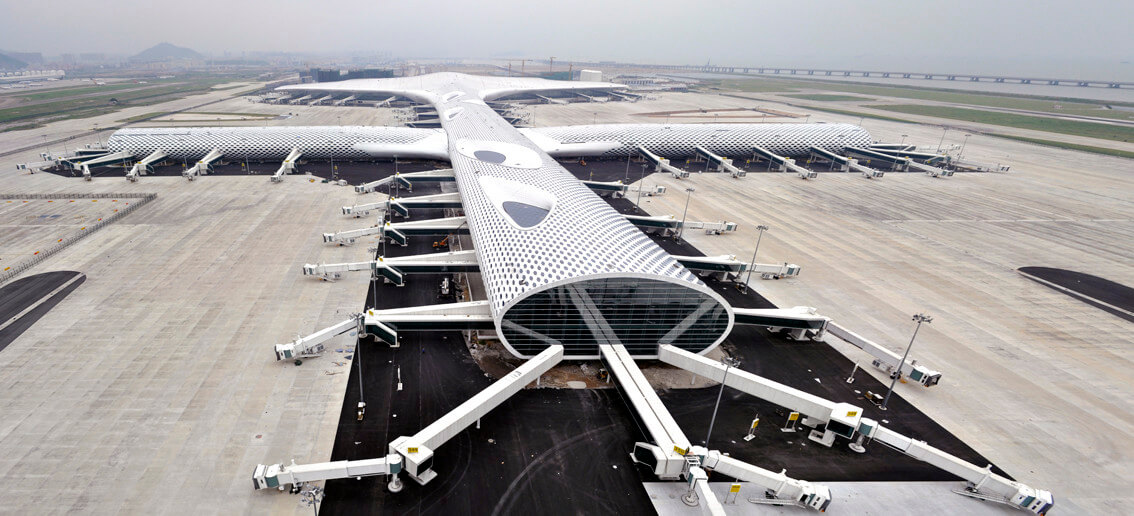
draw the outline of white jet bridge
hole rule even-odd
[[[139,177],[153,171],[152,165],[165,159],[169,155],[164,151],[160,149],[154,151],[133,165],[126,175],[126,179],[132,182],[136,182]]]
[[[819,157],[840,166],[840,171],[845,172],[853,171],[860,172],[865,178],[880,178],[884,176],[884,172],[880,170],[874,169],[860,164],[857,159],[846,157],[816,146],[811,146],[809,149],[811,158]]]
[[[299,148],[295,146],[284,159],[279,168],[269,179],[273,182],[282,182],[284,175],[287,174],[295,173],[296,169],[296,165],[302,154]]]
[[[796,164],[794,159],[779,155],[763,147],[757,146],[753,146],[754,155],[759,156],[777,166],[780,172],[793,172],[803,179],[812,179],[818,177],[817,172],[809,170]]]
[[[689,172],[671,165],[669,160],[661,157],[642,146],[637,146],[638,155],[655,166],[655,171],[668,173],[677,179],[689,178]]]
[[[908,456],[920,460],[961,478],[967,482],[965,489],[954,492],[983,500],[1006,504],[1037,514],[1046,514],[1055,503],[1050,492],[1036,489],[993,473],[990,466],[979,467],[920,441],[909,438],[883,427],[876,421],[863,417],[863,409],[847,403],[835,403],[739,369],[727,369],[722,363],[667,345],[661,345],[658,358],[663,362],[697,374],[759,398],[805,415],[803,425],[816,428],[810,432],[809,439],[829,447],[840,437],[850,440],[857,438],[850,446],[855,451],[864,452],[863,443],[867,437],[880,442]]]
[[[337,243],[341,245],[348,245],[354,243],[357,239],[362,237],[376,235],[381,239],[387,239],[401,246],[407,246],[410,236],[461,234],[469,234],[467,219],[462,216],[393,223],[389,222],[367,228],[323,234],[324,243]]]
[[[388,487],[391,492],[400,492],[404,486],[397,476],[403,471],[422,486],[439,476],[433,469],[433,453],[449,440],[534,381],[563,359],[563,346],[553,345],[543,351],[414,435],[398,437],[390,443],[388,456],[358,461],[343,461],[298,465],[294,461],[289,465],[257,465],[253,473],[254,489],[277,488],[281,490],[291,483],[293,492],[298,492],[302,484],[332,479],[383,475],[389,477]]]
[[[356,262],[324,264],[304,264],[303,275],[318,277],[324,280],[333,281],[340,279],[342,274],[347,272],[370,271],[373,279],[382,279],[397,286],[404,286],[406,274],[480,273],[476,254],[474,250],[462,250],[445,252],[397,257],[380,257],[375,260]],[[736,261],[732,256],[717,257],[683,256],[673,255],[674,259],[690,270],[708,274],[727,274],[731,271],[745,271],[750,264]],[[755,271],[767,271],[762,274],[775,274],[779,277],[799,275],[800,267],[792,264],[755,264]],[[805,317],[794,312],[789,312],[795,317]]]
[[[635,443],[631,458],[637,463],[648,465],[659,479],[668,480],[685,479],[710,514],[724,514],[723,509],[708,488],[706,469],[715,469],[728,476],[757,485],[773,498],[768,503],[789,504],[825,511],[831,500],[830,490],[825,486],[787,477],[783,471],[777,473],[733,459],[723,457],[720,453],[701,446],[693,446],[648,382],[627,350],[621,345],[600,345],[601,360],[616,381],[623,398],[634,412],[648,438],[652,441]]]
[[[355,191],[360,194],[374,192],[380,187],[396,183],[412,191],[413,184],[417,182],[452,182],[456,181],[455,176],[452,169],[439,169],[437,170],[407,173],[396,173],[391,176],[356,186]]]
[[[471,330],[486,330],[495,328],[486,302],[476,302],[452,303],[380,310],[370,309],[362,313],[353,314],[350,318],[306,336],[299,337],[288,343],[275,345],[274,350],[277,361],[296,359],[297,366],[301,363],[300,359],[319,356],[324,350],[324,344],[334,337],[353,330],[362,338],[374,337],[394,347],[398,346],[398,330],[427,331]]]
[[[212,171],[212,165],[223,157],[223,152],[218,148],[214,148],[193,166],[183,171],[182,176],[191,181],[200,175],[206,175]]]
[[[860,335],[831,321],[827,326],[828,333],[861,349],[874,357],[872,365],[892,375],[897,374],[905,376],[927,388],[939,384],[941,377],[941,373],[919,364],[914,360],[902,361],[902,356]]]
[[[732,177],[736,178],[745,177],[748,172],[733,165],[733,160],[718,155],[701,146],[694,148],[697,155],[711,164],[716,166],[717,172],[728,172]]]

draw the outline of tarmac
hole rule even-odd
[[[48,507],[64,512],[308,513],[296,496],[252,490],[248,475],[256,463],[325,461],[339,451],[336,433],[344,416],[351,416],[346,336],[329,347],[345,350],[298,366],[275,363],[269,347],[344,319],[359,308],[368,284],[363,274],[328,284],[299,275],[302,263],[355,261],[363,247],[325,247],[318,233],[359,226],[337,210],[358,200],[353,190],[292,176],[273,186],[265,177],[144,177],[135,185],[109,175],[90,181],[14,171],[13,163],[35,160],[39,149],[3,158],[0,175],[7,193],[158,192],[160,198],[32,268],[24,276],[56,270],[82,271],[89,278],[0,353],[0,473],[15,511]],[[898,394],[988,460],[1026,483],[1055,493],[1058,514],[1120,513],[1133,502],[1127,485],[1134,472],[1131,352],[1134,330],[1128,322],[1019,275],[1018,267],[1040,266],[1085,272],[1124,285],[1134,285],[1134,210],[1128,161],[975,135],[967,141],[966,158],[1013,165],[1009,174],[967,174],[939,180],[916,174],[889,174],[876,181],[849,174],[822,174],[813,182],[778,174],[754,174],[739,180],[707,173],[682,182],[654,175],[645,182],[670,185],[670,194],[641,199],[649,213],[680,213],[685,185],[697,185],[689,207],[690,220],[738,220],[740,233],[711,236],[690,232],[685,239],[707,254],[751,255],[756,223],[769,223],[756,261],[803,264],[802,277],[752,284],[763,297],[781,306],[811,305],[848,327],[901,352],[912,330],[911,313],[928,310],[936,319],[921,331],[911,356],[944,373],[943,384],[930,389],[899,383]],[[619,486],[632,430],[620,425],[630,417],[612,389],[572,390],[526,390],[482,421],[482,433],[465,432],[438,456],[438,470],[452,467],[419,497],[395,499],[389,507],[408,512],[473,509],[543,507],[594,506],[605,512],[641,513],[649,502],[642,489],[598,497],[594,487]],[[397,360],[422,380],[404,392],[442,400],[418,412],[410,395],[400,398],[376,375],[368,418],[382,414],[377,396],[385,390],[400,426],[361,441],[369,445],[417,429],[463,399],[438,387],[443,384],[471,391],[489,380],[477,375],[446,376],[443,366],[465,353],[453,337],[439,340],[450,361],[411,356],[412,334]],[[609,122],[643,121],[634,112],[746,106],[753,101],[702,94],[661,94],[636,104],[534,106],[538,126],[591,122],[597,110]],[[821,362],[814,388],[834,389],[852,360],[863,364],[854,388],[885,378],[856,347],[830,342],[848,361],[809,355],[823,346],[771,341],[745,355],[745,367],[756,367],[768,352]],[[262,105],[235,98],[215,105],[234,111],[301,113],[278,124],[375,123],[390,110]],[[864,120],[877,139],[932,145],[943,135],[939,127]],[[555,407],[574,404],[597,423],[538,430],[543,396]],[[85,133],[92,120],[61,122],[27,133],[5,133],[0,151],[35,143],[44,134]],[[759,412],[770,433],[778,423],[776,414],[731,398],[739,424],[718,421],[720,439],[731,439]],[[505,485],[504,496],[460,498],[453,485]],[[490,477],[464,474],[475,460],[507,462]],[[811,121],[858,123],[858,118],[813,111]],[[951,494],[958,507],[989,506]],[[944,144],[961,143],[964,131],[948,131]],[[365,478],[341,496],[365,495]],[[501,441],[522,443],[516,453],[500,451]],[[758,103],[772,108],[799,111],[770,101]],[[334,505],[335,485],[331,482],[327,504]]]

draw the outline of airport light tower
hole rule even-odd
[[[887,405],[897,381],[901,376],[902,368],[905,364],[915,339],[922,323],[932,323],[932,317],[923,313],[919,313],[914,315],[912,319],[917,325],[901,361],[899,362],[897,370],[892,376],[892,382],[880,408],[887,411]]]

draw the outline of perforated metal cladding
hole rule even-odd
[[[739,157],[751,155],[753,145],[759,145],[778,154],[792,156],[806,155],[809,147],[814,146],[840,154],[844,146],[867,146],[872,142],[869,133],[857,126],[846,124],[613,124],[601,125],[532,128],[520,131],[538,133],[561,142],[574,143],[605,141],[619,141],[624,145],[606,152],[604,156],[623,156],[635,152],[639,144],[661,156],[671,158],[693,157],[695,146],[702,146],[717,154]],[[226,156],[259,160],[281,160],[297,145],[308,158],[366,159],[370,155],[353,147],[359,143],[414,144],[443,131],[436,129],[390,127],[298,127],[166,128],[121,129],[110,136],[107,143],[110,151],[130,150],[140,157],[160,148],[176,159],[196,160],[218,147]]]
[[[494,316],[499,320],[508,304],[528,292],[554,282],[600,274],[621,273],[643,276],[663,276],[694,288],[707,289],[698,279],[617,212],[486,106],[464,103],[466,109],[458,116],[441,122],[449,138],[450,154]],[[477,178],[486,175],[512,180],[544,190],[556,197],[556,208],[538,225],[529,229],[520,229],[508,223],[487,197]],[[526,147],[538,153],[544,164],[538,169],[511,168],[471,158],[455,150],[462,140],[481,141],[501,141]],[[437,91],[463,91],[463,84],[455,83],[440,87]],[[450,106],[442,102],[437,109]]]
[[[255,160],[279,160],[285,158],[292,148],[299,147],[305,157],[313,158],[360,159],[371,158],[369,154],[355,148],[358,143],[413,144],[443,131],[436,129],[421,129],[393,127],[343,126],[302,126],[294,127],[163,128],[129,128],[116,131],[107,141],[107,147],[114,152],[128,150],[140,157],[159,149],[168,153],[174,159],[198,160],[216,147],[228,158],[245,158]]]
[[[694,156],[696,146],[701,146],[719,155],[734,157],[751,156],[753,146],[759,146],[779,155],[792,156],[807,155],[811,146],[841,154],[846,146],[868,146],[872,141],[869,133],[861,127],[850,124],[611,124],[536,128],[524,130],[536,132],[564,143],[607,141],[621,142],[623,146],[608,151],[603,156],[624,156],[634,153],[639,145],[660,156],[670,158]]]

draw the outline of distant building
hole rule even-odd
[[[586,82],[601,82],[603,75],[601,71],[591,70],[580,70],[579,75],[579,80]]]
[[[393,70],[387,69],[361,69],[344,71],[336,69],[325,69],[313,68],[308,72],[312,82],[333,82],[351,79],[376,78],[390,78],[394,76]]]

